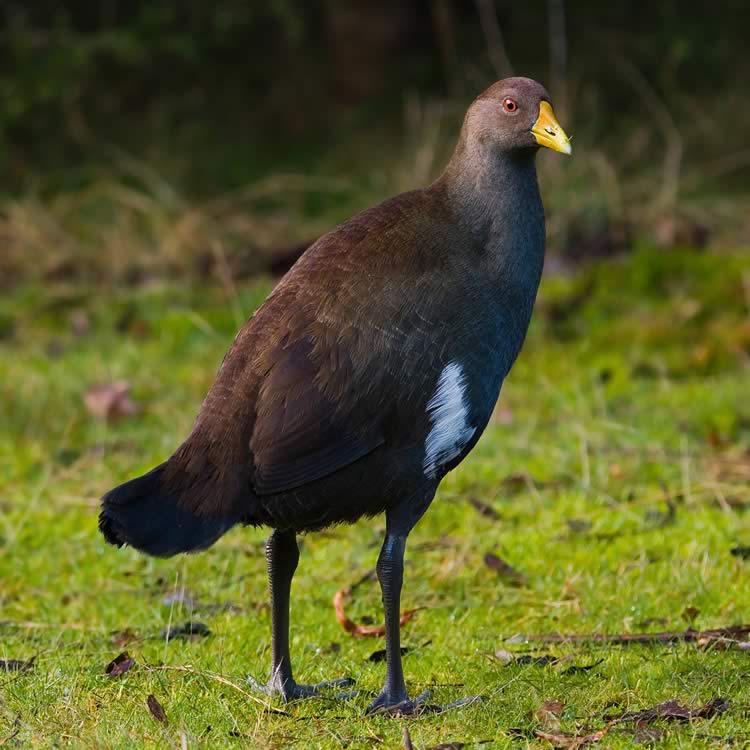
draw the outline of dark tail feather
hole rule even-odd
[[[127,544],[152,556],[164,557],[209,547],[236,523],[238,519],[228,518],[201,518],[179,507],[177,498],[161,481],[166,462],[142,476],[127,482],[109,491],[102,499],[102,508],[99,518],[99,528],[108,543],[120,546]]]

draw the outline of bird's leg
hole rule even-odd
[[[373,710],[381,705],[386,706],[396,705],[408,700],[402,667],[400,645],[400,598],[403,580],[403,564],[406,541],[406,536],[387,533],[377,563],[377,574],[381,589],[385,620],[386,658],[386,674],[385,683],[380,695],[368,710]]]
[[[294,531],[285,531],[275,530],[267,541],[266,548],[272,619],[272,667],[269,681],[264,691],[271,694],[278,694],[285,700],[317,696],[324,688],[349,686],[355,681],[350,678],[343,678],[311,685],[299,685],[294,681],[289,650],[289,608],[291,584],[299,559],[299,549]],[[335,697],[352,697],[348,692]]]
[[[386,660],[386,675],[384,687],[378,697],[368,706],[367,713],[389,710],[398,706],[406,709],[403,713],[413,713],[416,709],[418,701],[426,699],[427,695],[422,695],[413,701],[409,701],[403,674],[400,645],[400,598],[403,580],[404,555],[407,536],[428,505],[429,499],[419,511],[411,504],[400,505],[386,513],[386,536],[378,558],[376,570],[381,588],[385,620]]]
[[[445,706],[440,706],[427,703],[430,695],[429,691],[425,691],[413,699],[409,699],[405,684],[402,666],[400,642],[400,597],[403,579],[403,564],[407,536],[421,514],[400,516],[395,513],[388,513],[386,536],[377,563],[377,575],[381,587],[385,619],[386,659],[386,675],[384,687],[378,697],[368,706],[367,713],[382,712],[397,714],[412,714],[424,711],[438,712],[473,702],[477,697],[463,699]]]
[[[291,583],[299,561],[299,550],[295,533],[291,531],[281,531],[275,530],[269,538],[266,545],[266,552],[272,619],[272,664],[269,688],[283,694],[285,686],[294,686],[289,646],[289,610]]]

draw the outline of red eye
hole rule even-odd
[[[518,109],[518,105],[515,100],[507,96],[502,102],[504,110],[509,113],[515,113]]]

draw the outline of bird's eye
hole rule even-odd
[[[515,113],[518,109],[518,105],[516,101],[510,97],[506,97],[502,103],[504,110],[508,113]]]

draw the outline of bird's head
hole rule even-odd
[[[566,154],[571,154],[570,141],[555,117],[548,92],[542,85],[530,78],[514,77],[496,82],[481,94],[472,104],[468,110],[464,127],[465,134],[487,146],[503,152],[536,150],[541,146]]]

